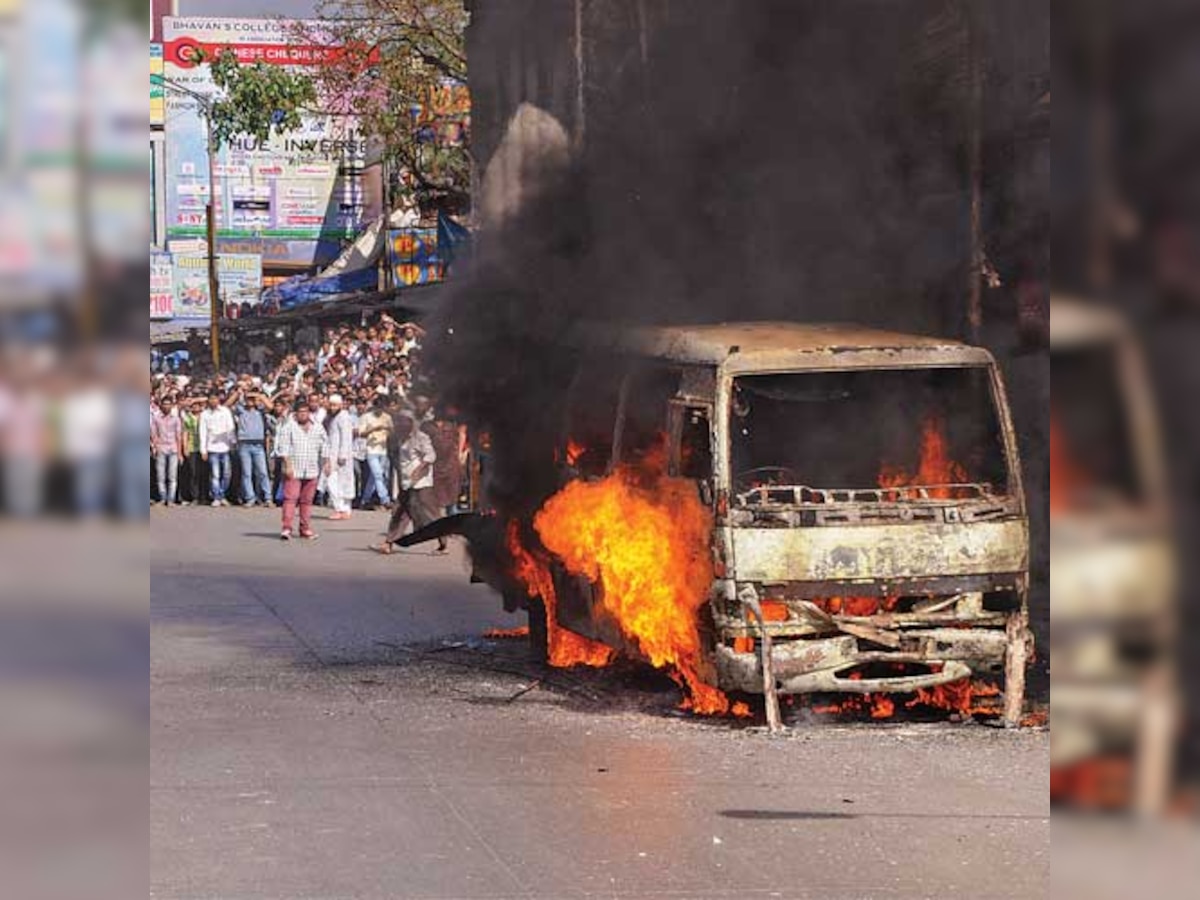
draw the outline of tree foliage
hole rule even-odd
[[[312,79],[304,74],[282,67],[257,62],[246,66],[241,65],[232,51],[225,48],[209,61],[214,83],[224,93],[211,104],[214,138],[218,147],[226,145],[232,138],[243,135],[253,137],[264,144],[273,131],[277,136],[301,127],[303,112],[314,110],[317,100],[317,91]]]
[[[420,200],[438,205],[462,206],[469,196],[471,167],[466,131],[470,115],[465,106],[467,68],[463,34],[468,19],[462,0],[318,0],[316,20],[293,23],[291,38],[295,45],[319,48],[323,61],[302,71],[260,64],[241,65],[226,52],[213,61],[214,78],[227,94],[214,110],[221,140],[239,132],[264,137],[271,129],[279,133],[298,126],[301,114],[312,107],[356,117],[365,136],[377,138],[386,156]]]

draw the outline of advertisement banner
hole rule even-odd
[[[225,242],[258,242],[265,265],[322,265],[335,258],[343,241],[351,240],[379,213],[377,201],[369,202],[364,175],[367,144],[353,116],[331,113],[308,115],[299,129],[261,144],[251,137],[236,137],[221,150],[214,169],[218,248]],[[201,52],[213,53],[228,46],[247,61],[308,68],[328,61],[330,53],[321,48],[307,48],[294,45],[295,21],[175,16],[164,21],[164,66],[167,79],[205,97],[216,92],[207,64],[196,64]],[[205,233],[205,208],[209,198],[206,125],[196,100],[184,94],[167,90],[166,207],[168,238],[200,237]]]
[[[388,262],[392,272],[394,286],[400,287],[439,282],[443,277],[443,264],[438,252],[438,230],[434,228],[409,228],[389,231],[387,244]]]
[[[227,318],[239,317],[260,304],[263,280],[261,256],[254,254],[227,254],[218,256],[217,272],[222,304],[221,315]],[[211,314],[209,300],[208,277],[208,260],[206,256],[174,253],[172,257],[173,267],[172,287],[175,318],[209,320]]]
[[[165,252],[150,250],[150,319],[169,319],[173,317],[174,300],[173,287],[173,271],[171,255]]]

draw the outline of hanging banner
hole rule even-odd
[[[171,319],[174,313],[173,272],[171,255],[165,252],[150,250],[150,319]]]
[[[380,213],[376,192],[367,190],[365,175],[366,141],[359,131],[357,119],[331,101],[319,102],[330,114],[306,115],[300,129],[261,143],[251,137],[235,137],[220,151],[214,170],[218,249],[227,242],[256,242],[266,265],[321,266],[336,258],[344,241],[351,240]],[[200,57],[229,47],[244,61],[308,68],[328,62],[335,50],[296,46],[296,27],[317,25],[283,20],[194,17],[170,17],[164,20],[164,67],[167,80],[204,97],[216,94],[208,65],[197,63]],[[168,239],[204,236],[209,187],[206,123],[196,100],[181,91],[166,91],[166,207]]]
[[[443,277],[443,263],[438,253],[438,230],[434,228],[409,228],[389,231],[387,245],[388,260],[395,286],[400,287],[439,282]]]
[[[236,318],[246,314],[261,303],[262,283],[262,258],[255,254],[226,254],[218,256],[217,272],[222,305],[221,318]],[[211,315],[209,300],[208,275],[208,260],[206,256],[174,253],[173,258],[173,284],[174,318],[179,319],[209,319]]]

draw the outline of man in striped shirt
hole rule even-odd
[[[330,470],[328,438],[325,429],[314,422],[307,401],[301,400],[296,404],[293,416],[280,425],[276,440],[276,453],[283,461],[284,474],[281,540],[291,540],[293,523],[298,508],[300,537],[311,540],[317,537],[311,526],[311,511],[319,477],[323,470],[327,476]]]

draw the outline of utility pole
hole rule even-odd
[[[210,301],[210,351],[214,372],[219,371],[220,361],[220,289],[217,260],[217,234],[215,200],[215,170],[218,150],[210,98],[160,75],[152,74],[150,79],[165,88],[190,97],[196,101],[206,120],[206,143],[208,174],[208,200],[206,207],[207,272]]]
[[[577,152],[582,152],[585,137],[586,115],[586,84],[587,73],[585,49],[585,0],[575,0],[574,7],[574,45],[576,85],[576,100],[575,119],[573,131],[573,141]]]
[[[206,208],[206,229],[208,249],[207,259],[208,269],[208,282],[210,298],[210,343],[211,357],[214,373],[219,372],[220,362],[220,289],[217,264],[217,233],[215,203],[215,170],[217,151],[213,119],[210,105],[204,104],[207,127],[208,184],[208,202]]]
[[[983,169],[982,146],[983,50],[978,19],[969,0],[964,5],[967,25],[968,83],[967,110],[968,131],[967,138],[967,153],[969,188],[969,260],[967,320],[970,342],[976,345],[982,341],[984,249],[982,231],[982,185]]]

